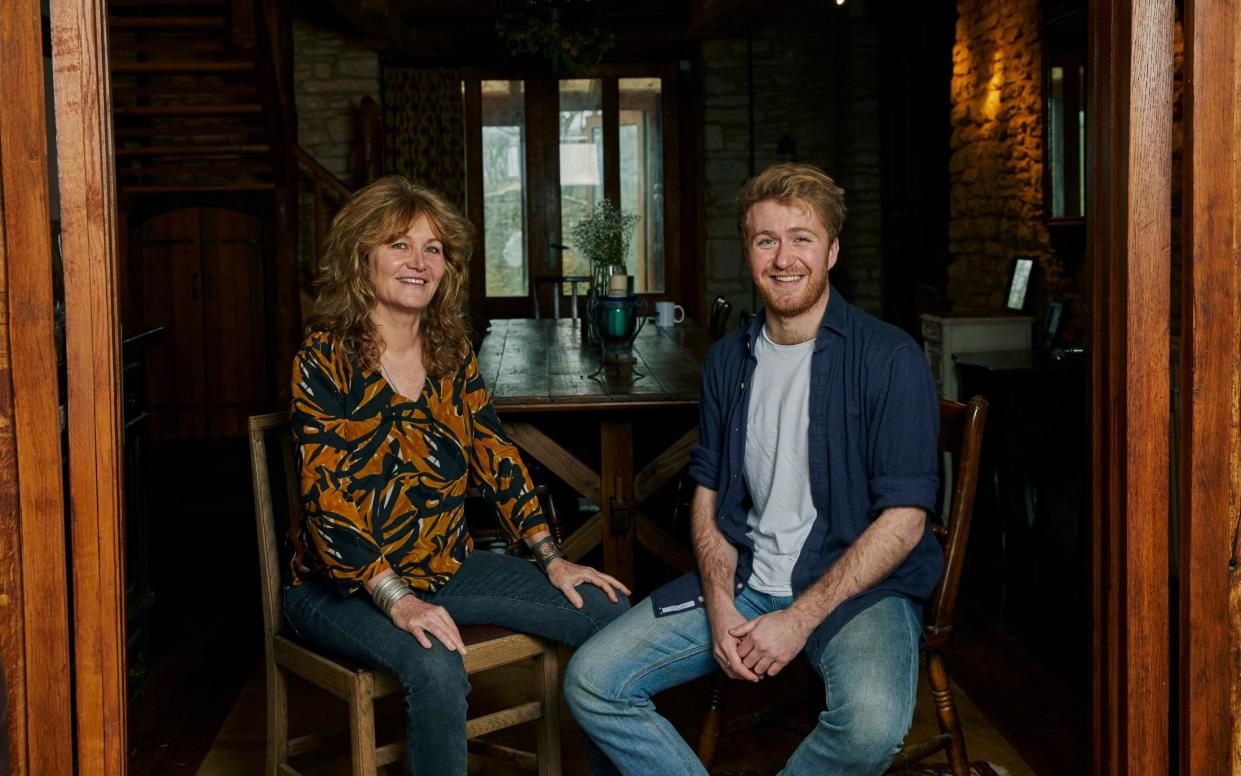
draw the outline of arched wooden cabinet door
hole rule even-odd
[[[163,326],[164,342],[150,353],[147,379],[154,437],[217,437],[242,435],[246,417],[268,407],[272,372],[269,316],[267,301],[268,274],[265,257],[273,253],[261,220],[253,215],[227,209],[190,207],[154,215],[140,224],[132,247],[140,268],[143,327]]]

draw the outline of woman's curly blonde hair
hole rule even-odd
[[[430,304],[422,313],[419,324],[423,361],[428,374],[438,378],[457,370],[469,351],[469,329],[462,315],[468,291],[468,265],[473,246],[472,224],[438,193],[414,184],[403,176],[393,175],[377,180],[356,192],[333,219],[315,277],[316,311],[309,325],[313,329],[325,329],[337,335],[368,370],[377,368],[383,345],[369,314],[377,302],[367,257],[370,251],[399,237],[421,216],[427,217],[431,230],[442,243],[446,270]]]

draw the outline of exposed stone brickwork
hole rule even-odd
[[[753,160],[755,173],[782,159],[777,150],[781,138],[788,138],[795,146],[797,160],[820,165],[845,188],[849,212],[838,266],[848,278],[849,296],[863,308],[878,313],[881,305],[881,262],[879,178],[878,34],[863,2],[851,3],[845,9],[816,0],[795,0],[774,7],[755,28],[750,43],[743,37],[705,41],[702,46],[703,152],[702,181],[705,229],[706,301],[720,294],[730,299],[735,310],[752,310],[751,284],[735,226],[734,197],[750,173],[751,135],[751,92],[753,96]],[[747,47],[753,64],[747,69]]]
[[[1041,46],[1039,41],[1040,9],[1038,0],[957,0],[958,18],[953,58],[951,125],[950,199],[948,295],[956,314],[991,313],[1001,309],[1011,260],[1019,254],[1038,258],[1048,291],[1054,295],[1062,293],[1067,282],[1063,268],[1054,255],[1044,221],[1043,168],[1044,131]]]
[[[294,61],[294,91],[298,115],[298,143],[329,170],[348,185],[352,186],[355,174],[351,152],[357,141],[356,111],[363,96],[379,97],[379,65],[377,53],[345,37],[337,30],[317,27],[300,18],[293,21]]]

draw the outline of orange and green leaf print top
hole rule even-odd
[[[497,513],[502,527],[516,542],[548,528],[515,445],[504,434],[472,351],[454,374],[425,380],[422,395],[415,400],[396,393],[378,370],[365,369],[348,352],[339,338],[323,330],[310,335],[295,358],[291,425],[298,454],[302,508],[291,523],[293,584],[312,576],[328,577],[349,594],[389,567],[419,590],[436,591],[448,581],[474,547],[463,516],[466,485],[476,484]]]

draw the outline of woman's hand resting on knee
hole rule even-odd
[[[425,602],[414,595],[405,595],[392,605],[390,616],[395,625],[408,632],[425,648],[431,648],[432,644],[427,634],[435,636],[445,647],[458,652],[463,656],[467,654],[467,649],[455,623],[449,614],[443,607]]]
[[[595,585],[604,591],[612,603],[618,602],[616,590],[628,597],[630,590],[614,577],[590,567],[574,563],[562,557],[551,562],[546,571],[549,580],[553,586],[560,590],[575,608],[581,609],[584,604],[583,599],[576,589],[579,584],[588,583]]]

